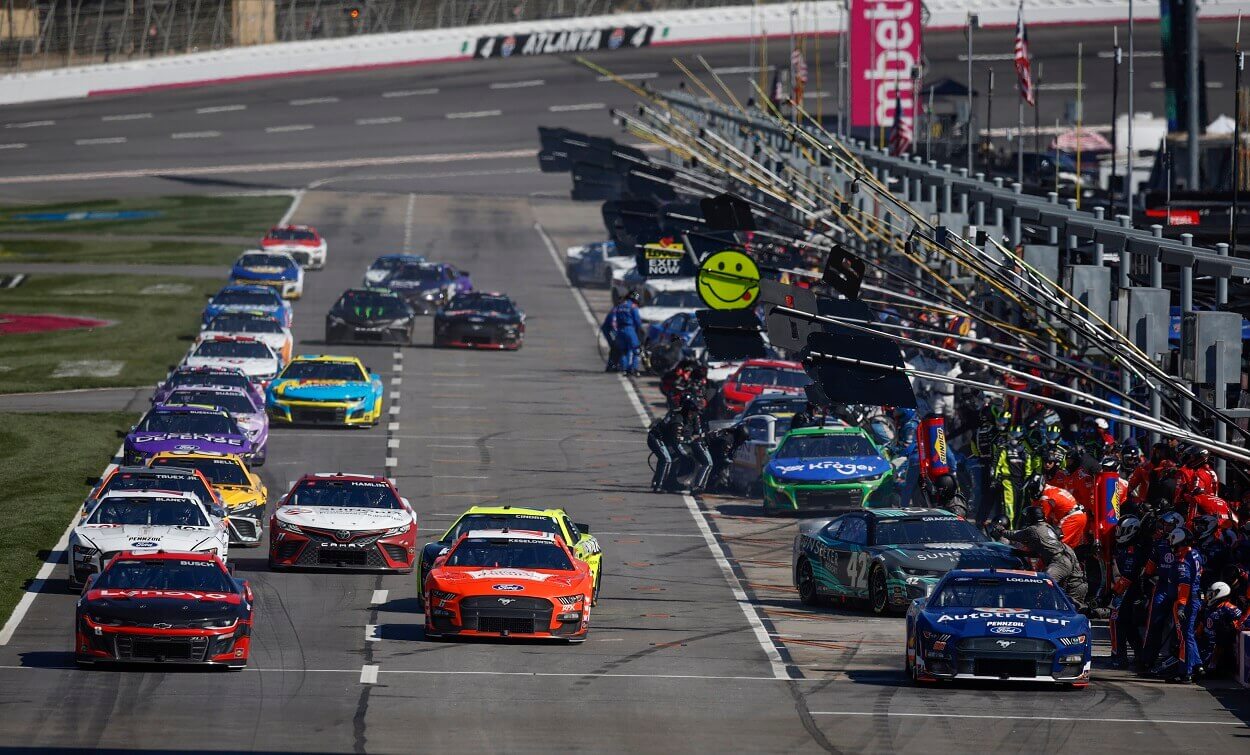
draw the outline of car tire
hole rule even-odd
[[[876,615],[885,615],[890,613],[889,598],[885,572],[881,565],[874,565],[870,571],[868,581],[869,605],[871,611]]]
[[[591,599],[591,606],[593,607],[598,605],[602,579],[602,566],[597,574],[593,589],[593,593]]]
[[[803,557],[798,564],[796,578],[796,585],[801,603],[808,606],[815,606],[820,604],[820,599],[814,574],[809,560]]]

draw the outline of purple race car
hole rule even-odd
[[[238,425],[252,446],[252,454],[248,461],[254,467],[263,465],[266,458],[269,422],[263,403],[258,404],[246,389],[238,388],[206,387],[193,386],[176,388],[163,404],[168,405],[183,405],[212,406],[228,412]]]
[[[240,388],[245,390],[255,405],[264,406],[264,395],[260,387],[254,383],[238,368],[212,367],[197,367],[179,366],[161,383],[156,386],[156,390],[152,400],[153,404],[165,403],[169,395],[175,390],[182,387],[207,387]]]
[[[211,407],[169,406],[159,404],[152,407],[124,438],[123,453],[124,465],[144,465],[149,457],[161,451],[207,451],[241,455],[250,461],[254,448],[232,417],[224,410]]]

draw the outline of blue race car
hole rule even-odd
[[[293,359],[267,387],[266,406],[272,424],[358,426],[376,425],[383,413],[383,387],[381,377],[371,372],[356,356],[300,355]]]
[[[762,471],[762,505],[765,513],[817,511],[826,512],[865,508],[884,508],[896,505],[898,498],[891,465],[862,428],[840,425],[802,428],[788,432]]]
[[[906,617],[905,671],[917,683],[945,680],[972,680],[1040,682],[1085,687],[1089,684],[1092,649],[1090,622],[1045,572],[995,569],[961,569],[949,571],[927,599],[914,600]]]
[[[279,293],[269,286],[251,285],[229,285],[224,287],[210,298],[202,314],[202,327],[207,325],[212,319],[223,313],[246,312],[260,312],[270,315],[284,327],[289,328],[292,323],[292,309],[290,303],[283,299]]]
[[[388,254],[377,257],[366,271],[363,280],[363,287],[368,288],[382,286],[388,277],[397,270],[406,265],[413,265],[425,262],[425,256],[410,254]]]
[[[230,275],[233,282],[242,285],[251,284],[269,286],[278,291],[283,299],[298,299],[302,297],[304,285],[304,273],[303,268],[290,253],[282,251],[266,251],[257,250],[245,252],[238,257],[231,269]]]

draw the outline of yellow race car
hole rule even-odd
[[[298,355],[268,385],[266,391],[266,406],[272,423],[306,425],[371,426],[378,422],[382,414],[384,389],[381,377],[372,372],[356,357],[323,355]]]
[[[474,506],[465,511],[438,540],[424,545],[419,562],[417,575],[419,591],[435,560],[449,548],[461,536],[471,531],[494,530],[516,530],[545,532],[559,535],[577,558],[589,566],[593,582],[592,605],[597,602],[602,579],[601,561],[602,551],[596,538],[590,534],[589,524],[574,523],[564,509],[541,509],[506,506]]]
[[[231,545],[255,546],[261,542],[268,493],[259,476],[251,472],[239,455],[210,452],[163,451],[156,454],[149,460],[149,466],[154,468],[169,467],[197,470],[204,475],[225,504]]]

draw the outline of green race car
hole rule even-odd
[[[789,511],[831,511],[897,505],[897,496],[892,466],[864,429],[848,426],[824,426],[792,430],[783,437],[762,473],[763,506],[766,513]]]

